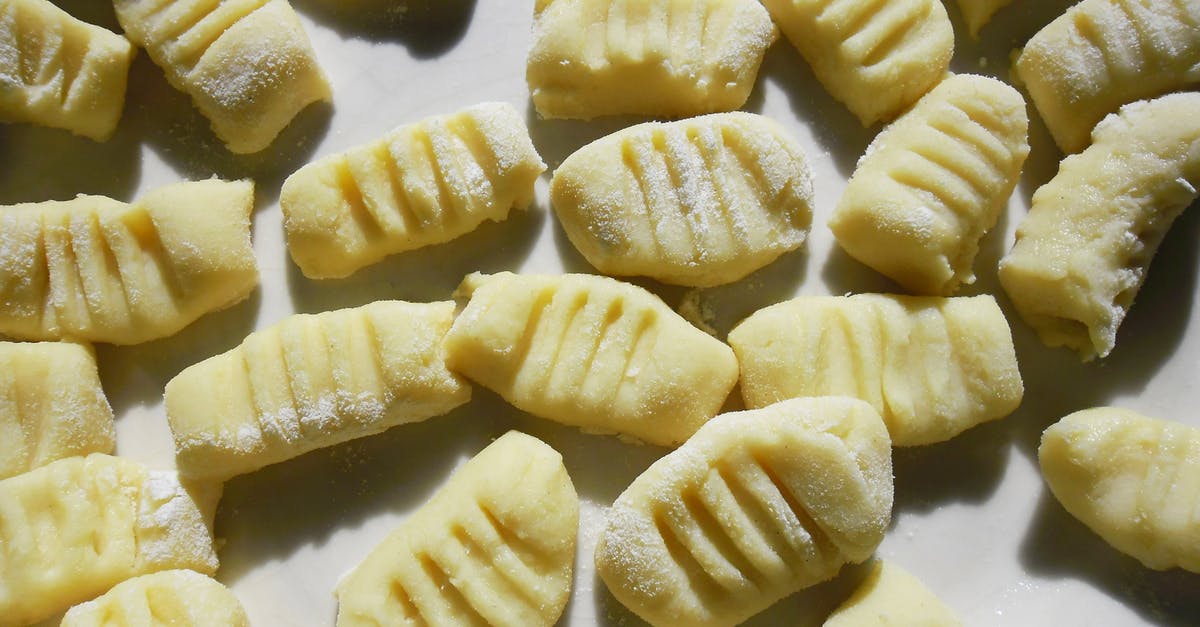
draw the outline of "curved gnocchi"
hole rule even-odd
[[[924,627],[961,627],[962,621],[917,578],[891,561],[875,560],[866,578],[846,601],[838,607],[824,623],[822,627],[862,627],[873,624],[882,627],[910,625],[920,625]]]
[[[240,602],[227,587],[211,578],[189,570],[169,570],[133,578],[120,583],[98,598],[72,607],[63,618],[60,627],[127,627],[166,625],[173,627],[201,627],[205,625],[220,625],[224,627],[249,627],[248,618]]]

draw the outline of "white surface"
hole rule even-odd
[[[265,153],[234,158],[222,148],[184,96],[172,90],[143,53],[134,64],[126,113],[116,138],[103,145],[47,129],[0,124],[0,204],[98,193],[129,201],[147,189],[183,179],[252,177],[257,183],[255,246],[262,273],[262,288],[244,304],[204,318],[175,337],[136,347],[98,346],[102,379],[118,417],[119,453],[165,467],[174,462],[161,399],[163,385],[185,366],[238,345],[247,333],[295,312],[315,312],[392,297],[419,301],[447,299],[463,275],[473,270],[589,271],[558,227],[546,200],[546,174],[534,208],[445,245],[394,257],[345,280],[315,283],[302,277],[286,256],[277,201],[281,181],[315,157],[365,143],[397,125],[485,100],[504,100],[531,112],[523,74],[533,2],[496,0],[442,2],[443,18],[415,15],[396,21],[396,0],[294,0],[334,86],[335,102],[306,110]],[[1151,572],[1117,553],[1066,514],[1046,492],[1036,471],[1036,445],[1042,429],[1069,411],[1112,403],[1199,426],[1200,314],[1196,295],[1200,214],[1194,206],[1173,228],[1109,359],[1083,365],[1070,352],[1041,347],[998,290],[994,270],[1035,187],[1052,175],[1059,157],[1042,125],[1034,121],[1033,152],[1006,216],[986,241],[976,267],[981,281],[963,293],[994,292],[1009,313],[1027,390],[1022,409],[1002,421],[981,426],[945,444],[897,452],[895,521],[878,553],[912,571],[972,625],[1061,625],[1200,624],[1200,574]],[[517,428],[542,438],[562,453],[583,504],[574,596],[562,625],[640,624],[613,601],[591,571],[591,551],[607,504],[664,449],[632,446],[523,415],[480,387],[473,402],[453,414],[279,464],[228,483],[216,524],[222,562],[218,578],[232,586],[257,626],[334,624],[334,583],[436,489],[456,466],[509,428]],[[793,295],[893,290],[890,283],[838,251],[825,224],[859,155],[877,129],[863,129],[812,77],[802,59],[782,38],[769,52],[747,108],[781,121],[807,145],[817,190],[811,245],[737,284],[706,292],[722,331],[750,311]],[[960,36],[954,69],[1007,76],[1008,54],[1066,3],[1024,1],[1006,9],[984,29],[982,44]],[[637,120],[545,122],[528,115],[534,142],[552,168],[582,144]],[[787,599],[751,622],[755,625],[817,625],[846,592],[852,578],[847,577]],[[93,0],[59,2],[83,18],[114,27],[110,5]],[[641,281],[676,306],[685,291]]]

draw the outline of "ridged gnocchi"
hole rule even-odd
[[[923,627],[961,627],[962,621],[918,579],[891,561],[876,560],[871,566],[867,576],[849,598],[839,606],[824,623],[822,627],[897,627],[919,625]]]
[[[389,625],[493,625],[499,627],[548,627],[555,624],[565,607],[570,593],[579,515],[579,500],[559,454],[536,438],[514,431],[503,435],[460,468],[430,500],[385,539],[338,584],[338,627]]]
[[[946,298],[861,294],[847,297],[801,297],[762,309],[743,321],[727,335],[741,367],[741,391],[747,407],[762,407],[792,397],[844,395],[866,400],[881,414],[895,446],[925,445],[946,440],[978,424],[1006,416],[1018,407],[1024,392],[1008,323],[993,296]]]
[[[648,443],[669,446],[685,441],[698,427],[717,414],[737,379],[738,367],[731,348],[689,324],[654,295],[638,287],[605,277],[577,274],[559,276],[521,275],[504,272],[492,275],[471,274],[462,282],[458,296],[469,299],[448,334],[445,343],[449,368],[494,391],[520,409],[551,420],[593,431],[626,435]]]
[[[646,275],[668,283],[708,287],[739,279],[803,244],[811,222],[813,193],[810,170],[803,150],[779,125],[762,116],[739,112],[715,114],[667,123],[652,122],[631,127],[591,143],[569,156],[555,172],[550,192],[554,209],[569,239],[591,264],[608,275]]]
[[[1200,180],[1200,93],[1185,93],[1127,105],[1096,127],[1092,145],[1081,153],[1065,158],[1056,176],[1034,193],[1030,210],[1018,227],[1014,246],[1000,262],[999,281],[1020,314],[1047,346],[1065,346],[1078,351],[1084,360],[1107,356],[1115,346],[1117,330],[1134,300],[1155,252],[1174,219],[1196,199]]]
[[[280,198],[289,251],[302,272],[309,278],[340,278],[392,254],[454,239],[476,228],[486,220],[503,221],[513,207],[524,209],[533,199],[535,181],[546,168],[531,141],[527,128],[515,108],[505,103],[484,103],[447,115],[435,116],[394,130],[374,142],[324,158],[300,169],[285,181]]]
[[[1010,4],[1014,0],[957,0],[957,4],[971,35],[975,38],[982,28],[996,12]]]
[[[227,587],[211,578],[189,570],[169,570],[133,578],[120,583],[98,598],[72,607],[64,616],[59,627],[204,627],[208,625],[226,627],[249,627],[248,618],[240,602]]]
[[[0,208],[0,334],[23,340],[51,340],[68,339],[119,344],[135,344],[172,335],[205,314],[243,300],[258,285],[258,273],[250,238],[250,215],[253,205],[253,184],[249,181],[229,182],[214,180],[167,185],[147,193],[131,205],[104,197],[82,195],[72,200],[19,204]]]
[[[829,223],[839,245],[853,257],[898,282],[903,288],[919,294],[950,295],[963,283],[974,283],[972,266],[982,237],[993,227],[1011,195],[1028,152],[1028,119],[1023,98],[1016,90],[999,81],[982,76],[956,75],[943,81],[876,137],[857,166]]]
[[[535,108],[543,118],[591,118],[607,115],[638,114],[660,117],[679,117],[739,109],[749,96],[766,49],[778,36],[768,13],[755,0],[616,0],[538,0],[535,4],[533,40],[527,63],[527,80]]]
[[[878,414],[867,403],[847,397],[791,399],[762,409],[725,414],[713,419],[678,449],[653,464],[619,496],[610,511],[595,554],[597,572],[618,600],[653,625],[728,626],[738,624],[792,592],[833,577],[845,563],[866,561],[881,541],[890,521],[893,493],[891,455],[888,434]]]
[[[471,399],[470,385],[446,369],[442,341],[453,320],[454,302],[416,304],[397,301],[381,301],[361,307],[312,315],[298,314],[250,335],[238,347],[189,367],[166,384],[165,403],[181,472],[189,476],[224,479],[297,456],[308,451],[384,431],[389,428],[446,413]]]

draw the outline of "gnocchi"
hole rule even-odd
[[[1010,4],[1014,0],[957,0],[957,4],[971,35],[976,38],[983,26],[987,24],[996,12]]]
[[[202,627],[206,625],[220,625],[224,627],[249,627],[248,618],[241,604],[228,588],[211,578],[189,570],[167,570],[126,580],[96,599],[72,607],[63,618],[60,627],[130,627],[168,625],[172,627]]]
[[[961,627],[962,621],[918,579],[891,561],[876,560],[872,564],[866,578],[846,601],[842,603],[824,623],[824,627],[902,627],[912,625],[921,625],[925,627]]]

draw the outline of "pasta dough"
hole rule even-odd
[[[976,37],[982,28],[998,10],[1010,4],[1013,0],[957,0],[957,4],[972,36]]]
[[[825,623],[823,627],[904,627],[918,625],[925,627],[959,627],[963,624],[954,613],[946,606],[918,579],[892,562],[877,560],[872,565],[868,575],[851,596],[835,610]]]
[[[696,286],[711,286],[739,279],[803,244],[811,222],[812,177],[802,148],[775,123],[763,116],[739,112],[714,114],[665,124],[653,122],[631,127],[592,143],[569,156],[556,171],[551,186],[551,201],[568,237],[586,259],[607,275],[647,275],[665,282]]]
[[[133,578],[119,584],[97,599],[72,607],[63,618],[60,627],[201,627],[208,625],[227,627],[248,627],[249,621],[241,604],[229,589],[211,578],[189,570],[169,570]]]

